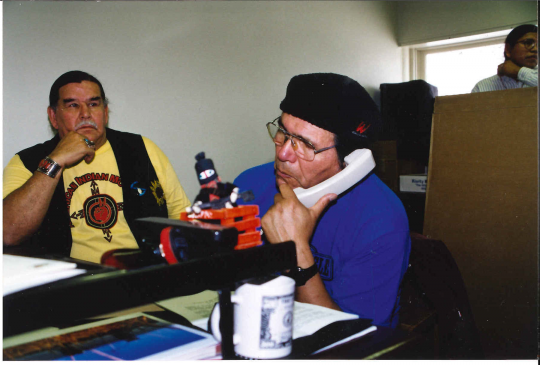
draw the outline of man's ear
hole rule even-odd
[[[511,59],[511,51],[513,47],[512,46],[511,47],[509,43],[505,43],[504,55],[506,56],[506,59]]]
[[[108,127],[109,117],[109,111],[108,106],[109,105],[105,106],[104,111],[105,122],[104,125],[106,127]]]
[[[56,118],[56,113],[54,109],[49,106],[47,109],[47,112],[51,126],[55,129],[58,130],[58,124]]]

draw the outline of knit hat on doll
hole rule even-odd
[[[197,161],[195,167],[197,174],[198,179],[201,186],[207,184],[212,181],[216,180],[220,181],[219,177],[214,167],[213,160],[205,158],[205,152],[201,152],[195,156]]]

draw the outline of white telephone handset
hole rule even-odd
[[[374,169],[375,163],[371,150],[367,149],[357,149],[344,158],[347,165],[342,171],[317,185],[307,189],[300,188],[293,189],[300,202],[308,208],[312,207],[323,195],[330,193],[340,194],[358,182]]]

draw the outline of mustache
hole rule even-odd
[[[83,121],[76,125],[75,127],[75,131],[76,131],[81,128],[86,126],[90,126],[96,129],[97,129],[97,127],[96,123],[90,120],[86,120],[88,121]]]

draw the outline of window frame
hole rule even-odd
[[[424,44],[420,45],[410,46],[409,51],[409,74],[410,80],[419,79],[425,80],[425,69],[426,57],[427,55],[451,51],[467,49],[485,46],[505,44],[506,35],[501,36],[497,36],[483,39],[452,43],[453,44],[431,45]]]

